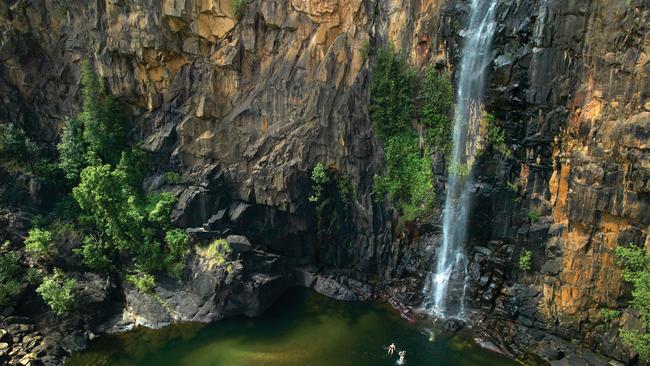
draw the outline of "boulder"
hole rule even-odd
[[[220,231],[211,230],[207,230],[202,227],[197,227],[195,228],[190,228],[186,229],[186,233],[192,238],[200,241],[213,239],[218,237],[223,233]]]
[[[230,235],[225,239],[234,253],[244,253],[249,251],[253,248],[247,237],[240,235]]]
[[[313,285],[313,289],[319,293],[332,298],[343,301],[357,301],[358,299],[357,295],[348,287],[331,278],[317,276],[315,282]]]

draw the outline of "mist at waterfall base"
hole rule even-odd
[[[430,276],[430,280],[425,291],[425,299],[424,308],[436,316],[444,318],[450,317],[464,319],[466,315],[466,295],[468,274],[467,269],[468,264],[464,248],[469,213],[472,205],[471,199],[473,183],[471,173],[465,175],[466,167],[472,167],[478,146],[482,110],[481,106],[486,82],[488,67],[492,60],[491,49],[494,32],[496,27],[495,16],[497,0],[472,0],[468,27],[462,34],[464,41],[458,78],[454,116],[453,143],[446,186],[445,206],[443,212],[443,239],[437,254],[437,262]]]
[[[481,348],[473,342],[472,335],[468,330],[455,334],[438,335],[433,341],[426,327],[407,322],[387,304],[339,302],[304,289],[293,289],[284,295],[266,312],[258,318],[235,317],[212,324],[177,324],[158,330],[140,329],[124,334],[102,336],[91,344],[87,351],[75,354],[67,362],[68,366],[108,365],[115,366],[261,366],[367,366],[396,365],[398,354],[388,356],[386,347],[394,342],[398,351],[406,350],[406,366],[515,366],[516,362]]]

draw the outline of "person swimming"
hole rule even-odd
[[[405,360],[406,352],[407,351],[403,350],[398,353],[399,355],[399,360],[397,362],[398,365],[404,365],[406,363]]]
[[[393,355],[396,349],[396,345],[394,343],[390,343],[392,344],[388,347],[388,350],[387,355]]]

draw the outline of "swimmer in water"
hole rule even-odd
[[[394,343],[390,343],[392,344],[388,347],[388,351],[387,355],[393,355],[396,349],[396,345]]]
[[[402,351],[400,351],[399,354],[400,357],[398,361],[399,364],[404,364],[405,360],[406,351],[404,350]]]

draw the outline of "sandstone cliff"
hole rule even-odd
[[[313,264],[339,280],[390,284],[392,298],[415,304],[435,252],[427,247],[436,241],[437,227],[426,222],[408,233],[397,231],[390,205],[377,205],[372,198],[372,177],[383,170],[383,153],[368,116],[369,88],[373,65],[365,50],[391,43],[418,69],[432,64],[453,71],[460,58],[461,32],[468,12],[465,0],[254,0],[236,17],[229,0],[83,1],[0,1],[0,121],[17,123],[34,139],[49,147],[56,142],[64,119],[79,110],[80,60],[91,58],[113,94],[127,104],[134,118],[130,134],[156,155],[160,174],[169,169],[182,172],[182,182],[171,188],[181,199],[173,218],[180,227],[199,228],[220,212],[222,224],[248,236],[264,250],[283,257],[280,273]],[[502,0],[486,109],[504,122],[511,158],[480,157],[471,240],[477,309],[481,307],[506,335],[523,326],[566,339],[578,338],[596,351],[626,362],[633,356],[617,340],[618,327],[634,326],[634,314],[627,312],[616,326],[602,331],[601,308],[624,308],[630,290],[622,283],[612,250],[618,244],[643,242],[650,252],[650,165],[649,2],[645,0]],[[350,210],[355,229],[348,235],[351,242],[321,243],[316,240],[313,209],[306,200],[310,193],[309,172],[318,161],[346,176],[359,191]],[[18,180],[22,195],[15,200],[17,188],[3,182],[2,201],[12,203],[5,216],[19,234],[29,225],[21,212],[34,212],[43,199],[24,176]],[[525,248],[533,252],[532,271],[520,271],[515,263]],[[146,188],[153,191],[163,189],[160,177],[152,176]],[[438,186],[444,187],[444,162],[437,158]],[[540,339],[514,339],[516,345],[535,347]],[[532,209],[540,214],[539,221],[527,219]],[[322,285],[331,295],[340,290]]]

